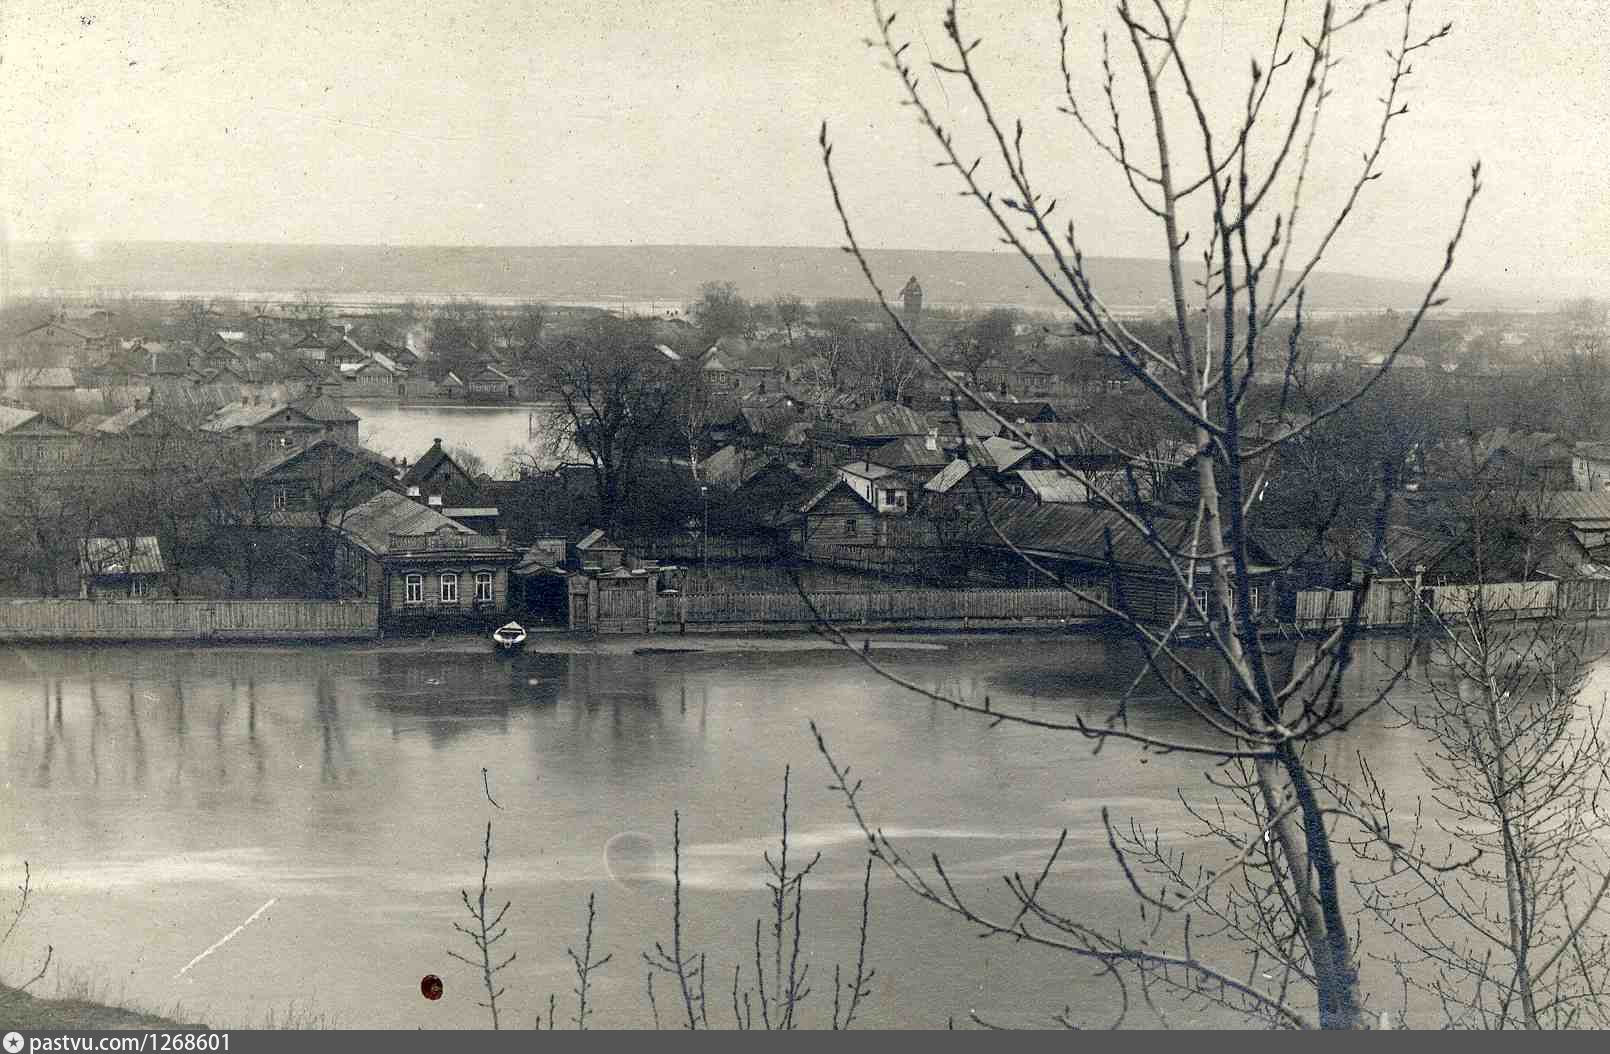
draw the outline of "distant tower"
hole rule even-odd
[[[901,291],[904,307],[904,320],[908,326],[913,326],[919,321],[923,303],[923,291],[916,277],[912,275]]]

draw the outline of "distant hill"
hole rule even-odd
[[[23,243],[11,247],[9,285],[10,293],[178,296],[200,294],[290,300],[303,289],[340,303],[467,296],[495,300],[544,300],[567,303],[670,304],[692,300],[704,281],[731,281],[752,301],[790,293],[808,300],[868,297],[868,289],[853,259],[838,249],[794,247],[648,246],[458,247],[135,242],[112,242],[77,248],[56,243]],[[892,298],[910,275],[918,276],[930,305],[995,304],[1047,309],[1057,305],[1018,257],[1005,253],[925,251],[872,251],[868,258]],[[1308,305],[1319,312],[1413,307],[1424,291],[1414,283],[1329,272],[1315,274],[1309,285]],[[1164,305],[1169,297],[1167,270],[1160,260],[1100,256],[1086,261],[1105,301],[1116,310],[1145,310]],[[1489,294],[1463,296],[1456,290],[1454,308],[1501,308]]]

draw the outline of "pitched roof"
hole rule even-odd
[[[740,485],[769,465],[773,459],[768,455],[746,450],[730,444],[713,453],[702,461],[700,467],[705,477],[713,482],[734,485]]]
[[[990,437],[970,447],[970,450],[981,453],[984,461],[998,471],[1008,471],[1033,454],[1033,450],[1024,443],[1004,437]]]
[[[97,433],[118,435],[127,433],[152,417],[155,411],[149,406],[137,406],[124,409],[101,422],[96,429]]]
[[[1500,452],[1528,461],[1539,462],[1569,457],[1569,448],[1555,432],[1520,432],[1501,427],[1490,430],[1477,438],[1474,453],[1478,461],[1485,462]]]
[[[1174,555],[1182,570],[1188,562],[1206,563],[1205,559],[1188,560],[1183,553],[1202,554],[1210,551],[1204,542],[1192,543],[1192,520],[1153,518],[1146,533],[1137,530],[1127,518],[1113,511],[1082,504],[1044,504],[1029,500],[1004,498],[991,501],[986,516],[962,532],[961,540],[989,548],[1004,548],[995,530],[1025,552],[1106,564],[1110,537],[1112,561],[1122,568],[1169,570],[1169,561],[1158,551],[1157,542]],[[1252,569],[1260,571],[1271,569],[1260,552]]]
[[[873,481],[900,474],[895,467],[865,460],[859,460],[839,466],[838,472]]]
[[[1372,527],[1332,527],[1321,536],[1317,531],[1298,529],[1254,529],[1251,536],[1265,555],[1281,563],[1328,561],[1370,561],[1375,550],[1375,533]],[[1447,537],[1400,526],[1387,526],[1383,535],[1380,554],[1383,568],[1388,571],[1408,571],[1418,564],[1429,564],[1453,543]]]
[[[575,543],[575,548],[579,550],[609,549],[613,550],[622,549],[622,547],[612,542],[599,527],[590,531]]]
[[[9,405],[0,405],[0,434],[5,434],[15,430],[41,416],[38,411]]]
[[[1083,424],[1075,422],[1042,422],[1038,423],[1027,423],[1017,426],[1018,430],[1035,443],[1058,455],[1083,453],[1100,444],[1094,443],[1089,432]]]
[[[1610,493],[1599,492],[1559,491],[1547,493],[1541,503],[1540,516],[1545,519],[1579,523],[1598,521],[1610,521]]]
[[[1089,495],[1089,487],[1087,483],[1056,469],[1036,470],[1017,470],[1014,474],[1019,477],[1039,501],[1049,503],[1074,504],[1087,502]]]
[[[272,450],[254,469],[254,475],[259,478],[266,476],[293,462],[328,448],[340,454],[356,467],[358,472],[375,472],[383,475],[388,480],[393,479],[395,471],[390,461],[384,456],[360,447],[355,449],[327,436],[322,436],[305,446]]]
[[[800,416],[788,405],[744,405],[738,410],[751,432],[757,435],[780,435],[786,432],[789,427],[801,420]],[[785,393],[776,393],[771,397],[780,402],[790,399]]]
[[[948,464],[951,459],[934,436],[904,436],[896,438],[876,448],[867,455],[869,461],[902,468],[911,467],[929,467],[938,468]]]
[[[801,513],[809,513],[818,505],[837,489],[841,488],[850,496],[870,511],[876,511],[870,503],[858,493],[841,477],[836,477],[828,481],[798,507],[797,511]]]
[[[986,412],[979,410],[952,410],[927,411],[924,416],[930,427],[937,429],[941,435],[958,435],[971,438],[984,438],[1000,434],[1001,426]]]
[[[67,367],[41,367],[37,368],[23,368],[7,370],[5,374],[6,387],[20,389],[71,389],[77,386],[72,370]]]
[[[227,404],[218,409],[215,414],[201,425],[202,430],[220,433],[242,428],[248,428],[262,423],[281,411],[291,408],[289,403],[266,399],[258,402],[237,401]]]
[[[924,485],[925,490],[935,493],[947,493],[960,483],[968,475],[972,467],[971,463],[961,458],[956,458]]]
[[[165,569],[157,538],[153,536],[140,536],[133,539],[132,557],[129,537],[105,538],[97,537],[80,539],[79,552],[80,573],[87,575],[150,574],[163,573]]]
[[[879,402],[851,414],[844,419],[843,428],[848,435],[859,437],[926,435],[929,430],[921,415],[907,407],[891,402]]]
[[[294,409],[316,421],[341,423],[355,422],[360,419],[338,399],[322,392],[318,392],[289,404]]]
[[[346,512],[339,520],[338,527],[348,538],[373,555],[382,555],[388,551],[390,534],[418,535],[435,533],[445,527],[458,533],[471,534],[475,532],[428,506],[421,504],[395,492],[387,490],[381,492],[362,504]]]
[[[400,481],[405,486],[420,486],[445,463],[450,463],[466,480],[471,478],[445,450],[439,439],[405,471]]]

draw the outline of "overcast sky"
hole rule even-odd
[[[839,244],[816,144],[818,123],[828,118],[858,231],[870,247],[991,250],[992,229],[961,202],[899,96],[899,84],[861,40],[876,29],[870,6],[857,0],[746,3],[661,0],[442,3],[438,0],[184,0],[152,5],[9,0],[0,3],[0,186],[10,238],[78,243],[120,239],[417,244]],[[1604,154],[1610,139],[1609,15],[1599,0],[1419,0],[1416,31],[1453,20],[1453,36],[1417,59],[1380,179],[1365,192],[1358,224],[1333,246],[1330,269],[1416,279],[1435,270],[1474,159],[1483,160],[1487,185],[1455,277],[1464,282],[1548,295],[1610,294],[1610,177]],[[1053,3],[994,0],[963,6],[969,34],[985,38],[976,56],[1001,112],[1026,116],[1031,159],[1093,255],[1159,256],[1161,236],[1112,171],[1055,109],[1060,96]],[[1319,192],[1302,232],[1310,232],[1357,167],[1377,115],[1387,45],[1402,29],[1396,11],[1385,11],[1341,41],[1342,64],[1310,178]],[[1249,58],[1267,56],[1276,3],[1195,0],[1189,56],[1216,111],[1232,118],[1245,90]],[[1100,27],[1114,27],[1105,6],[1070,0],[1075,88],[1100,115]],[[938,2],[901,3],[895,28],[920,60],[944,54]],[[956,82],[929,87],[938,112],[981,151],[976,107]],[[1134,105],[1132,53],[1114,41],[1123,102]],[[1197,156],[1181,111],[1170,112],[1185,166]],[[1296,89],[1294,67],[1275,87]]]

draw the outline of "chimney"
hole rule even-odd
[[[420,496],[420,488],[416,485],[411,485],[407,488],[407,492],[406,496],[413,499],[418,499]]]

